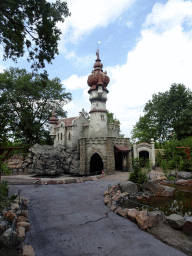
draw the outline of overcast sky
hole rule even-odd
[[[96,52],[99,41],[100,58],[103,65],[103,69],[107,71],[110,81],[108,88],[109,92],[108,96],[107,107],[109,111],[114,113],[116,118],[120,120],[122,133],[129,137],[131,136],[131,130],[143,113],[143,109],[146,102],[152,98],[152,94],[169,90],[172,83],[181,83],[192,90],[192,1],[176,0],[165,1],[145,0],[68,0],[68,6],[72,16],[58,26],[62,29],[62,35],[59,44],[59,49],[60,53],[54,60],[52,65],[46,65],[50,78],[59,77],[67,90],[72,93],[73,101],[64,108],[68,111],[68,117],[73,116],[77,116],[79,111],[83,108],[89,112],[90,106],[88,91],[87,78],[91,72],[96,58]],[[9,60],[5,62],[0,61],[0,71],[11,66],[25,68],[30,72],[30,66],[25,57],[19,59],[17,64]],[[1,49],[1,60],[3,59]]]

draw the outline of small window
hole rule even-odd
[[[61,134],[61,141],[62,139],[62,132]]]
[[[101,119],[103,122],[104,118],[104,115],[101,115]]]
[[[59,132],[58,134],[58,141],[59,139]]]
[[[62,123],[61,126],[62,128]]]
[[[71,134],[69,132],[68,136],[68,140],[71,140]]]

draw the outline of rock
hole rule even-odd
[[[23,204],[25,205],[30,203],[30,200],[27,198],[23,198]]]
[[[3,213],[5,219],[9,221],[9,222],[13,222],[16,214],[14,214],[14,213],[10,211],[7,211]]]
[[[17,211],[19,208],[19,204],[14,203],[16,204],[11,204],[11,210]]]
[[[10,228],[6,230],[3,234],[1,238],[1,240],[2,244],[6,247],[10,247],[11,246],[10,242],[11,232],[12,229]],[[13,232],[13,241],[12,245],[14,246],[15,244],[15,246],[19,244],[20,243],[20,239],[18,237],[16,232],[14,230]]]
[[[18,218],[17,216],[16,222],[28,222],[28,219],[27,218],[23,216],[19,216]]]
[[[23,216],[27,218],[28,216],[28,210],[21,210],[23,211],[19,210],[17,213],[17,216]]]
[[[3,225],[1,223],[0,226],[0,234],[2,234],[3,233],[5,229]]]
[[[181,185],[182,186],[187,184],[187,180],[180,179],[182,180],[178,180],[176,183],[176,185]]]
[[[137,220],[136,219],[136,217],[139,212],[135,209],[127,209],[127,214],[128,218],[129,218],[133,221]]]
[[[103,195],[104,196],[109,195],[109,194],[108,190],[106,190]]]
[[[191,178],[192,176],[191,172],[187,172],[179,171],[177,172],[178,176],[179,179],[183,179],[186,180]]]
[[[126,218],[127,216],[127,209],[126,208],[124,209],[119,208],[117,211],[117,214],[121,216]]]
[[[8,226],[8,223],[5,221],[0,221],[0,225],[5,229],[3,230],[6,230]]]
[[[154,225],[157,226],[157,225],[165,222],[166,220],[165,215],[162,213],[158,211],[151,211],[150,213],[149,211],[149,216],[152,217],[154,217]]]
[[[107,204],[111,202],[111,201],[107,195],[104,199],[104,203]]]
[[[117,207],[114,205],[113,205],[110,207],[111,211],[115,211]]]
[[[23,247],[23,251],[22,256],[35,256],[35,253],[32,246],[28,245],[24,245]]]
[[[140,211],[136,216],[136,220],[138,224],[139,227],[143,230],[149,229],[150,228],[155,225],[155,220],[153,216],[149,216],[147,215],[147,211]]]
[[[183,226],[182,229],[183,232],[189,236],[192,237],[192,217],[186,217],[185,220],[186,221]]]
[[[119,183],[118,182],[118,187],[121,191],[122,192],[127,192],[131,194],[131,195],[135,195],[138,191],[137,185],[133,182],[129,181],[124,181]]]
[[[24,227],[26,231],[29,231],[30,227],[30,223],[26,222],[17,222],[17,228],[22,227]]]
[[[120,195],[116,194],[112,197],[113,202],[114,201],[116,201],[120,199],[121,198]]]
[[[146,181],[145,183],[144,181],[143,188],[145,190],[149,190],[152,194],[154,196],[158,196],[169,197],[174,196],[174,192],[175,188],[170,187],[166,186],[163,186],[152,181]]]
[[[177,229],[181,229],[185,222],[184,216],[183,218],[181,215],[175,214],[171,214],[170,216],[166,217],[167,220],[171,227]]]
[[[25,228],[21,226],[18,228],[17,235],[18,233],[18,237],[22,242],[25,238]]]

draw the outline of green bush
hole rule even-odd
[[[139,159],[137,158],[132,160],[133,168],[133,172],[130,174],[129,181],[133,181],[131,182],[142,184],[147,180],[147,176],[146,172],[143,172],[142,169],[142,159]]]
[[[183,159],[185,160],[181,160],[179,166],[179,171],[181,171],[192,172],[192,160],[191,158],[189,162],[188,159]]]

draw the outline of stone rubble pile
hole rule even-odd
[[[164,197],[172,196],[174,190],[169,190],[167,186],[163,186],[155,182],[157,181],[149,181],[145,182],[143,188],[149,191],[139,192],[136,184],[130,181],[125,181],[119,183],[106,190],[103,195],[104,197],[104,203],[113,211],[119,215],[126,218],[131,220],[137,223],[137,224],[142,230],[146,230],[156,226],[165,222],[171,226],[171,227],[176,229],[181,230],[188,236],[192,236],[192,217],[187,216],[183,217],[177,214],[171,214],[170,216],[166,216],[161,212],[157,210],[149,212],[145,210],[139,211],[138,207],[133,208],[131,209],[119,207],[119,203],[126,199],[126,197],[134,201],[133,199],[142,199],[151,195],[160,196],[166,196]]]
[[[58,145],[56,149],[52,146],[46,145],[42,146],[38,144],[35,144],[29,151],[28,158],[25,159],[22,165],[22,168],[28,169],[27,170],[29,174],[44,175],[57,175],[65,173],[69,173],[78,174],[79,172],[80,161],[78,151],[75,149],[71,149]]]
[[[28,210],[19,210],[19,197],[17,197],[7,210],[2,212],[0,216],[0,246],[2,247],[6,247],[10,248],[10,246],[16,247],[18,246],[21,248],[22,252],[22,256],[34,256],[35,254],[33,249],[32,246],[28,245],[23,245],[24,243],[25,238],[25,234],[30,228],[30,224],[27,219],[28,215]],[[25,198],[23,198],[23,206],[21,207],[27,208],[27,204],[29,203],[29,199]],[[12,225],[15,220],[15,227],[13,233],[12,232]],[[10,245],[11,238],[11,234],[13,234],[12,237],[12,241],[13,241]]]

